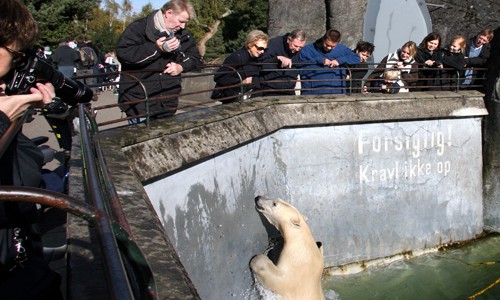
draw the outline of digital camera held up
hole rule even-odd
[[[66,77],[48,63],[39,57],[34,52],[27,55],[25,60],[18,65],[13,71],[12,78],[8,84],[6,90],[7,94],[11,95],[18,94],[24,94],[29,93],[31,87],[34,87],[37,82],[50,82],[54,86],[56,94],[61,99],[67,104],[73,106],[79,103],[86,103],[92,100],[93,95],[93,91],[82,83]]]

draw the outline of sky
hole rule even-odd
[[[151,2],[153,9],[159,9],[162,5],[168,1],[169,0],[131,0],[134,12],[140,12],[143,6]],[[120,1],[116,1],[119,3],[120,3]]]

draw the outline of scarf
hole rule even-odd
[[[415,61],[413,57],[412,56],[407,60],[403,61],[401,60],[399,56],[399,52],[400,50],[397,51],[389,54],[387,59],[386,68],[390,68],[394,65],[399,61],[403,62],[403,68],[399,71],[409,73],[411,70],[412,65]]]
[[[154,42],[160,37],[165,35],[161,33],[167,32],[168,35],[172,34],[167,28],[164,21],[163,14],[161,10],[158,10],[151,13],[147,16],[146,35],[150,41]]]
[[[163,12],[160,10],[158,10],[154,16],[154,23],[155,29],[156,29],[161,32],[166,31],[168,32],[167,28],[166,28],[163,16]]]

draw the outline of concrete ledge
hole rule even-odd
[[[355,97],[342,95],[328,97],[327,95],[300,97],[271,97],[264,99],[256,98],[251,101],[214,107],[193,113],[177,115],[167,119],[155,121],[149,129],[143,124],[102,132],[103,138],[111,144],[121,145],[126,156],[131,160],[129,165],[142,183],[166,174],[186,165],[271,133],[281,128],[319,125],[324,124],[345,124],[363,122],[377,122],[421,119],[454,118],[462,117],[465,108],[469,115],[483,116],[487,114],[483,101],[483,94],[476,92],[437,92],[429,93],[405,93],[388,95],[380,94],[359,95]]]

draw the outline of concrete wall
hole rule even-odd
[[[138,238],[148,241],[146,225],[159,224],[167,234],[166,241],[172,245],[198,291],[202,299],[218,299],[241,298],[252,294],[252,281],[248,263],[252,256],[263,252],[267,244],[266,230],[253,206],[253,198],[260,194],[281,197],[295,205],[309,218],[309,223],[317,239],[325,242],[325,256],[328,266],[391,255],[404,251],[426,248],[449,242],[470,239],[482,231],[482,196],[481,117],[486,114],[481,93],[438,92],[388,95],[330,96],[255,99],[239,104],[219,106],[154,122],[149,130],[141,125],[102,132],[103,145],[111,160],[109,168],[126,214]],[[156,244],[155,249],[145,246],[143,250],[152,263],[162,251]],[[139,180],[145,188],[148,198],[137,188]],[[167,275],[154,271],[159,280]],[[148,199],[145,207],[142,199]]]
[[[393,123],[284,129],[145,186],[146,191],[179,255],[203,299],[224,299],[233,294],[244,295],[250,289],[251,279],[247,264],[252,256],[263,252],[267,246],[267,234],[254,208],[254,195],[268,195],[288,200],[309,218],[308,222],[317,240],[322,241],[326,267],[384,257],[411,250],[430,248],[448,242],[467,240],[482,232],[483,224],[482,194],[481,119],[468,119],[397,122]]]

